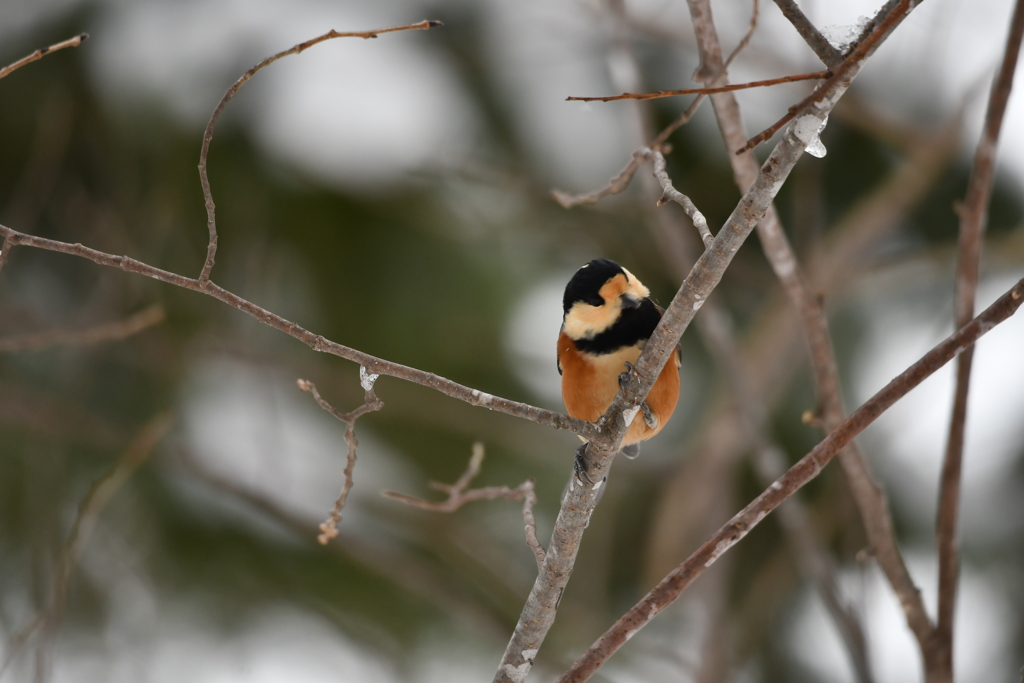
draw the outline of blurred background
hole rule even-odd
[[[220,233],[215,282],[331,340],[501,396],[562,411],[554,356],[562,288],[577,266],[600,255],[620,261],[666,305],[702,246],[678,205],[654,206],[661,193],[644,168],[625,193],[566,211],[549,192],[589,192],[607,183],[642,145],[684,110],[691,98],[586,105],[564,97],[689,87],[697,59],[687,7],[681,0],[383,0],[369,4],[298,0],[6,0],[0,5],[0,65],[83,31],[92,35],[81,47],[54,53],[0,81],[0,222],[19,231],[89,245],[195,278],[205,257],[207,234],[197,166],[204,124],[226,88],[259,59],[332,29],[355,31],[439,18],[441,29],[330,41],[261,71],[226,109],[211,146],[209,169]],[[491,678],[536,574],[517,502],[477,502],[448,515],[411,508],[379,495],[385,489],[432,498],[427,482],[457,480],[477,439],[488,453],[476,485],[510,485],[536,477],[538,534],[546,546],[577,438],[463,403],[386,376],[375,387],[386,407],[358,421],[359,459],[337,539],[322,548],[315,538],[343,483],[345,429],[294,384],[308,378],[341,411],[361,404],[357,365],[310,349],[208,297],[60,254],[20,248],[0,273],[0,340],[55,329],[87,329],[142,313],[151,325],[123,340],[0,353],[0,661],[5,681],[479,681]],[[829,155],[802,158],[776,202],[787,233],[829,312],[848,407],[856,407],[952,330],[957,218],[992,76],[1003,53],[1010,0],[933,0],[914,12],[868,65],[821,135]],[[800,416],[816,404],[804,339],[754,235],[682,341],[684,390],[674,421],[635,461],[618,460],[531,680],[550,680],[701,541],[764,488],[718,352],[729,338],[784,463],[795,462],[823,436]],[[614,657],[597,681],[855,681],[855,674],[837,629],[774,514]],[[970,397],[962,510],[962,567],[955,664],[961,681],[1018,681],[1024,653],[1024,316],[1016,316],[979,343]],[[902,548],[933,615],[937,572],[933,528],[953,382],[949,367],[927,381],[869,429],[859,441],[889,496]],[[836,565],[840,590],[863,624],[875,681],[919,680],[920,656],[891,590],[862,551],[864,534],[840,470],[834,465],[799,493],[813,532]],[[979,311],[1024,274],[1024,97],[1017,91],[1007,112],[983,258]],[[739,197],[708,102],[673,138],[668,172],[718,229]],[[730,71],[733,83],[817,70],[822,66],[772,3],[761,0],[757,31]],[[738,94],[750,135],[771,124],[813,87],[799,83]],[[812,21],[841,39],[875,4],[801,2]],[[749,28],[752,4],[714,2],[718,30],[728,53]]]

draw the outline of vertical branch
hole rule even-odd
[[[838,372],[826,317],[820,300],[811,296],[795,256],[782,229],[778,215],[773,205],[758,226],[758,233],[768,260],[799,313],[810,347],[812,364],[826,432],[832,432],[845,418],[839,386]],[[934,628],[926,613],[920,593],[909,574],[897,544],[885,495],[872,476],[865,459],[854,442],[840,454],[839,459],[858,507],[874,555],[900,600],[909,625],[918,641],[924,660],[929,660],[934,647]],[[703,64],[711,68],[721,63],[721,51],[708,0],[688,0]],[[730,93],[710,95],[723,137],[729,149],[737,149],[746,137],[737,101]],[[757,162],[748,150],[740,154],[729,154],[737,185],[742,189],[748,186],[757,175]],[[889,4],[889,15],[883,16],[884,8],[872,22],[878,30],[892,31],[904,14],[903,3]],[[879,36],[872,42],[875,48],[885,36]]]
[[[984,129],[977,148],[964,204],[958,210],[960,218],[959,252],[955,289],[955,320],[958,327],[973,317],[978,280],[982,239],[987,221],[987,210],[991,193],[997,145],[1024,34],[1024,0],[1018,0],[1014,9],[1001,68],[991,89]],[[949,434],[941,478],[936,525],[939,569],[937,636],[940,662],[946,680],[953,680],[953,626],[959,569],[959,554],[957,544],[957,528],[967,403],[974,347],[958,356],[956,385]]]

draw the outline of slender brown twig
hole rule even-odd
[[[829,83],[845,78],[846,73],[872,54],[881,42],[915,6],[915,0],[900,0],[871,31],[867,36],[856,45],[842,61],[832,69],[829,76],[807,97],[789,109],[788,113],[771,126],[747,141],[744,146],[736,150],[737,155],[749,150],[772,137],[788,123],[814,103],[820,102],[829,89]],[[882,15],[884,9],[878,13]]]
[[[776,4],[807,44],[825,65],[831,68],[839,64],[843,59],[843,54],[829,42],[803,13],[794,0],[774,0]]]
[[[707,223],[706,219],[693,203],[691,199],[676,189],[666,171],[666,161],[662,153],[657,150],[651,150],[650,153],[654,160],[654,175],[661,185],[663,193],[656,205],[661,206],[670,201],[678,203],[684,210],[698,232],[706,248],[711,246],[714,240]]]
[[[768,514],[797,490],[819,474],[824,466],[848,443],[897,401],[997,325],[1012,316],[1024,301],[1024,278],[981,314],[955,333],[937,345],[889,383],[859,408],[835,430],[734,517],[656,586],[639,602],[611,626],[560,679],[559,683],[578,683],[586,680],[623,644],[632,637],[657,614],[677,599],[682,592],[719,557],[739,541]]]
[[[430,487],[448,494],[448,498],[440,502],[433,502],[390,491],[383,491],[382,495],[421,509],[432,511],[451,513],[467,503],[480,500],[493,500],[501,497],[510,500],[523,500],[522,515],[524,520],[526,543],[534,553],[539,569],[544,562],[545,552],[536,535],[536,525],[533,509],[537,501],[534,489],[535,482],[532,477],[513,489],[503,485],[466,490],[472,480],[479,474],[485,454],[482,442],[474,442],[470,460],[466,470],[455,483],[450,485],[437,482],[429,482]]]
[[[827,71],[817,72],[793,75],[744,83],[710,87],[673,90],[662,90],[651,93],[624,93],[613,96],[596,96],[592,97],[572,96],[566,97],[567,101],[579,101],[590,102],[595,101],[606,102],[624,100],[636,100],[641,101],[686,95],[708,95],[760,87],[765,87],[787,83],[809,80],[818,80],[830,77],[831,73]]]
[[[961,326],[973,316],[978,281],[982,239],[987,221],[987,211],[992,189],[997,146],[1024,34],[1024,0],[1019,0],[1015,5],[1001,67],[991,90],[984,129],[977,148],[964,204],[959,210],[960,220],[959,251],[956,279],[955,304],[956,325]],[[946,680],[953,680],[953,627],[959,568],[957,529],[968,392],[974,351],[973,346],[958,357],[956,386],[949,432],[940,485],[936,526],[939,566],[937,629],[938,666]]]
[[[318,541],[323,546],[338,535],[337,525],[341,520],[341,513],[353,484],[353,472],[357,457],[358,442],[355,436],[355,423],[359,418],[368,413],[377,411],[383,408],[384,404],[374,393],[373,386],[378,376],[369,374],[361,365],[360,370],[360,382],[364,392],[364,403],[348,413],[342,413],[320,396],[314,384],[307,380],[301,379],[297,380],[297,385],[301,391],[309,392],[320,406],[346,425],[345,440],[347,444],[347,459],[344,471],[344,483],[340,494],[327,520],[321,523]]]
[[[386,33],[411,30],[425,30],[442,26],[442,22],[425,20],[419,23],[361,32],[340,32],[332,30],[322,35],[298,44],[263,60],[244,73],[226,92],[214,110],[204,133],[198,169],[205,201],[209,236],[207,255],[198,280],[202,282],[208,281],[215,259],[218,238],[215,217],[215,207],[207,173],[207,161],[209,149],[216,123],[228,103],[248,80],[265,67],[287,56],[300,53],[318,44],[331,39],[349,37],[372,39]]]
[[[46,55],[59,50],[70,47],[76,47],[82,44],[89,36],[86,32],[79,35],[44,48],[39,49],[28,55],[4,67],[0,68],[0,79],[4,78],[17,69],[30,63],[40,59]]]
[[[153,305],[120,321],[105,323],[81,329],[59,328],[41,332],[0,338],[0,353],[31,350],[36,351],[56,346],[87,346],[103,342],[123,340],[163,321],[167,317],[161,305]]]

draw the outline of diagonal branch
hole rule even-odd
[[[739,541],[768,514],[797,490],[819,474],[824,466],[848,443],[897,401],[997,325],[1012,316],[1024,301],[1024,278],[981,314],[951,336],[941,342],[888,384],[860,407],[836,429],[710,538],[695,552],[667,576],[599,638],[560,679],[557,683],[577,683],[587,680],[612,654],[662,610],[676,600],[685,589],[719,557]]]
[[[978,280],[982,239],[987,221],[987,212],[992,186],[997,145],[1013,81],[1024,32],[1024,0],[1018,0],[1015,6],[1001,68],[991,90],[984,130],[977,148],[964,204],[959,210],[960,220],[959,253],[955,293],[956,325],[962,325],[973,316]],[[970,348],[958,357],[956,386],[949,433],[941,479],[936,526],[939,564],[937,636],[940,666],[949,681],[953,676],[953,625],[959,567],[957,540],[957,527],[968,393],[974,349]]]
[[[69,47],[77,47],[83,43],[90,35],[86,33],[82,33],[77,36],[60,42],[45,48],[41,48],[26,56],[4,67],[0,68],[0,79],[4,78],[14,71],[51,53]]]
[[[58,328],[41,332],[0,338],[0,353],[30,350],[35,351],[57,346],[85,346],[97,344],[102,342],[123,340],[165,320],[166,314],[162,306],[153,305],[120,321],[105,323],[82,329]]]
[[[775,3],[808,45],[825,65],[831,68],[842,62],[844,55],[828,41],[803,13],[794,0],[774,0]]]
[[[501,497],[510,500],[523,500],[522,516],[524,520],[526,543],[534,553],[539,570],[545,560],[545,552],[536,535],[536,524],[532,508],[538,503],[534,490],[535,480],[531,477],[514,489],[504,486],[495,486],[467,490],[468,486],[479,473],[485,454],[482,442],[475,442],[473,446],[472,454],[466,470],[453,485],[429,482],[431,488],[448,493],[448,497],[445,501],[433,502],[390,491],[382,492],[384,496],[424,510],[451,513],[467,503],[480,500],[493,500]]]
[[[308,380],[298,379],[297,384],[302,391],[310,392],[321,407],[346,424],[345,440],[347,444],[347,462],[344,472],[344,483],[340,494],[327,520],[321,523],[319,527],[321,532],[318,538],[320,544],[325,545],[338,535],[337,525],[341,520],[341,512],[346,502],[348,494],[354,484],[352,475],[356,461],[358,441],[355,436],[355,423],[359,418],[368,413],[377,411],[383,408],[385,404],[374,394],[373,385],[379,375],[369,375],[361,365],[360,370],[360,381],[364,391],[364,403],[348,413],[342,413],[321,397],[314,384]]]
[[[335,38],[352,37],[367,39],[377,38],[379,34],[410,30],[426,30],[442,26],[441,22],[425,20],[414,24],[361,32],[340,32],[333,30],[315,38],[305,41],[265,59],[247,71],[228,89],[214,110],[204,133],[198,169],[205,201],[209,238],[206,260],[199,277],[200,282],[208,281],[215,259],[218,238],[215,217],[215,207],[207,174],[207,158],[215,126],[221,114],[230,100],[235,96],[242,86],[260,70],[287,56],[300,53],[318,44]]]

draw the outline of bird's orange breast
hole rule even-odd
[[[642,349],[639,345],[624,347],[608,354],[594,354],[581,352],[563,331],[558,338],[557,351],[562,374],[562,395],[568,414],[578,419],[595,422],[606,412],[619,389],[618,376],[626,370],[625,362],[635,363]],[[632,422],[623,440],[623,445],[628,445],[651,438],[664,427],[676,407],[680,387],[678,355],[673,354],[673,358],[667,362],[647,398],[646,403],[658,421],[653,429],[646,424],[642,413],[638,413]]]

